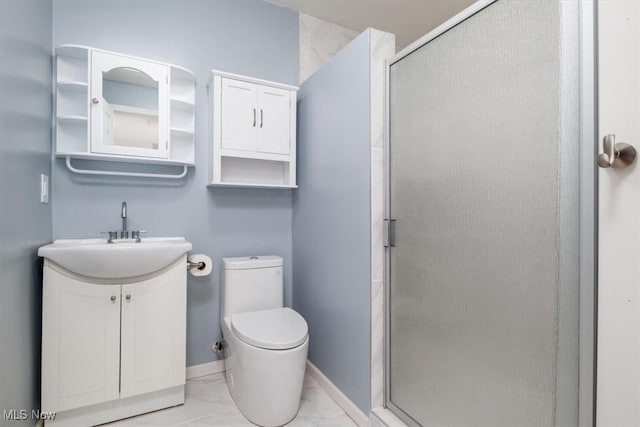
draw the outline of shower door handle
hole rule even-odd
[[[629,144],[623,143],[615,143],[615,134],[609,134],[604,137],[603,142],[603,153],[599,154],[597,164],[602,168],[625,168],[631,165],[634,161],[636,157],[636,149]]]
[[[396,220],[394,219],[384,219],[383,244],[384,247],[396,247],[396,230],[395,232]]]

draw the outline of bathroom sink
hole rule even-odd
[[[68,239],[56,240],[51,244],[39,248],[38,255],[48,259],[73,273],[96,278],[122,278],[139,276],[151,273],[169,265],[181,256],[192,249],[192,244],[181,237],[173,238],[144,238],[138,243],[131,241],[125,241],[110,243],[103,239]]]

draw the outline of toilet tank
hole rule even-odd
[[[283,261],[281,257],[275,256],[254,256],[250,257],[223,257],[222,298],[222,314],[223,318],[236,313],[269,309],[283,307]]]

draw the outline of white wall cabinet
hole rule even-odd
[[[56,48],[55,129],[55,155],[69,159],[83,159],[193,166],[195,162],[195,77],[190,71],[174,65],[78,45],[64,45]]]
[[[212,151],[211,186],[246,187],[296,188],[296,97],[297,87],[212,70],[209,82],[210,114],[210,136]]]
[[[84,278],[62,269],[46,260],[44,270],[43,309],[42,388],[42,410],[56,412],[57,416],[53,422],[47,421],[47,425],[94,425],[178,404],[184,403],[186,332],[186,254],[168,270],[159,275],[130,283],[115,283]],[[91,412],[83,409],[92,404]]]

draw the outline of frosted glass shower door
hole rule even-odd
[[[388,378],[387,405],[400,416],[423,425],[577,425],[578,379],[578,142],[578,2],[497,1],[408,54],[394,60],[389,68],[389,213],[395,222],[395,246],[389,249]]]

